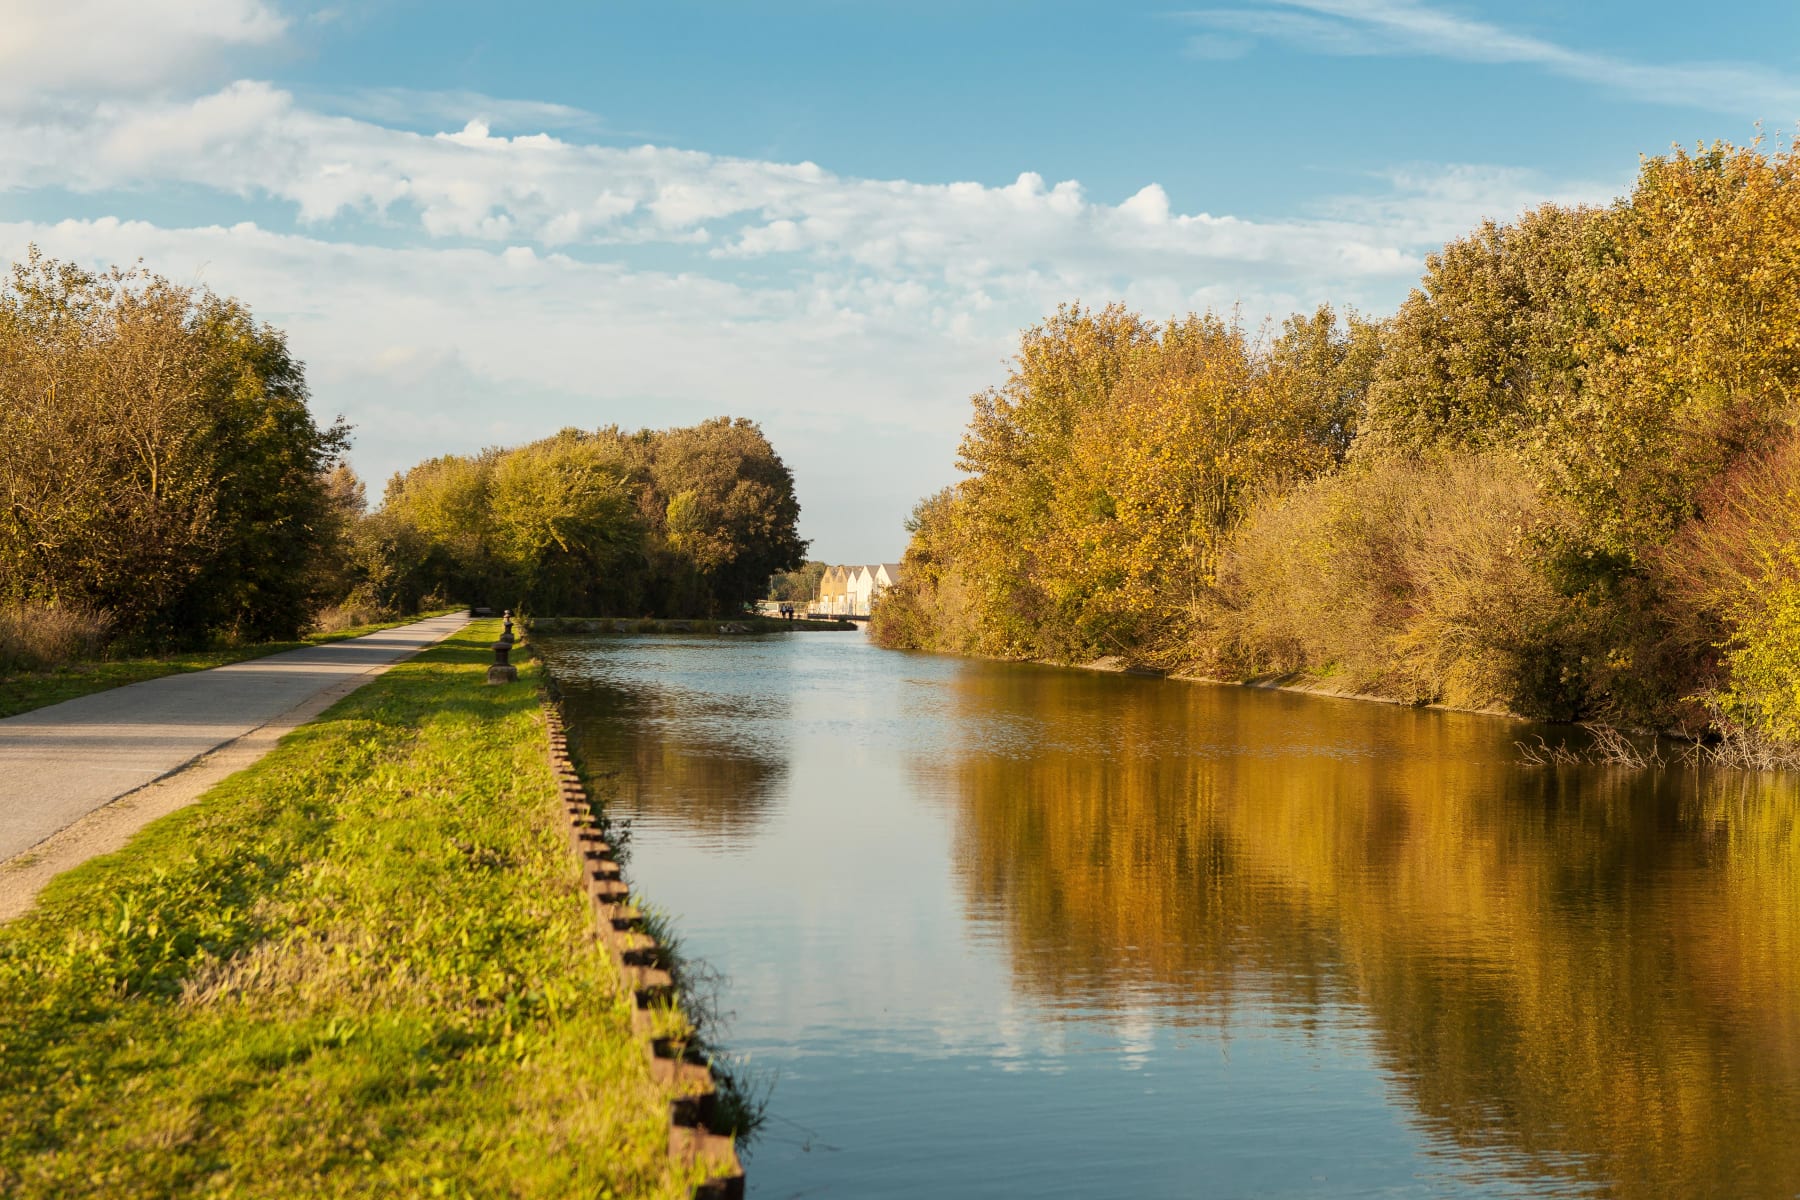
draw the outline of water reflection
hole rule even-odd
[[[542,649],[553,662],[564,693],[565,714],[587,761],[606,774],[600,785],[615,813],[626,817],[650,807],[680,822],[713,845],[727,850],[752,836],[767,817],[790,771],[780,732],[788,716],[788,698],[779,691],[732,689],[730,675],[713,670],[710,639],[633,639],[634,658],[587,656],[575,650],[579,640],[546,638]],[[756,681],[756,663],[737,671],[739,682]]]
[[[758,639],[614,639],[549,647],[583,753],[616,772],[616,814],[638,818],[632,881],[678,915],[684,943],[730,976],[731,1045],[780,1070],[772,1127],[801,1133],[759,1145],[749,1178],[758,1195],[1793,1196],[1800,1193],[1800,799],[1793,779],[1521,768],[1512,742],[1537,731],[1488,718],[1077,672],[881,653],[852,635]]]
[[[919,755],[912,769],[954,800],[956,873],[972,913],[1000,916],[1017,987],[1080,1012],[1156,1004],[1165,1023],[1208,1022],[1255,998],[1302,1024],[1329,1005],[1356,1004],[1375,1025],[1377,1055],[1435,1137],[1467,1154],[1479,1174],[1560,1175],[1626,1196],[1793,1194],[1800,1185],[1800,835],[1792,784],[1766,779],[1518,769],[1513,763],[1514,728],[1491,719],[985,665],[955,675],[954,753]],[[1032,721],[1033,752],[989,733]]]

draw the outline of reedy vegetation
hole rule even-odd
[[[1157,324],[1122,309],[1069,306],[1025,334],[1009,380],[977,397],[959,461],[968,478],[915,510],[906,581],[877,608],[874,634],[888,645],[1073,663],[1100,655],[1239,678],[1302,672],[1391,698],[1652,726],[1716,727],[1765,745],[1800,744],[1800,305],[1800,156],[1722,145],[1645,161],[1633,193],[1606,209],[1540,208],[1507,225],[1489,223],[1430,258],[1422,282],[1392,318],[1378,323],[1323,307],[1268,336],[1210,314]]]

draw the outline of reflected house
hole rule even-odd
[[[901,566],[898,562],[869,564],[830,566],[821,578],[818,597],[810,609],[814,614],[853,617],[867,617],[875,600],[886,590],[896,585],[901,577]]]

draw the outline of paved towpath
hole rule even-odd
[[[423,650],[461,628],[469,619],[462,614],[434,618],[349,640],[287,652],[207,670],[163,677],[77,698],[0,721],[0,864],[19,855],[123,796],[143,788],[215,750],[300,709],[314,710],[320,700],[341,696],[395,662]]]

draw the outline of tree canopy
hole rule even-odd
[[[1800,152],[1720,145],[1645,160],[1632,192],[1606,208],[1541,207],[1507,223],[1489,222],[1430,257],[1419,285],[1389,320],[1373,322],[1326,308],[1292,318],[1271,338],[1212,313],[1154,321],[1116,306],[1097,311],[1070,304],[1024,335],[1007,382],[977,395],[959,462],[968,477],[915,512],[906,581],[877,607],[874,632],[890,644],[1068,661],[1100,655],[1242,676],[1300,670],[1394,697],[1667,726],[1717,716],[1800,745],[1800,677],[1793,656],[1800,535],[1800,305]]]
[[[718,417],[689,428],[628,433],[612,427],[591,431],[571,429],[523,446],[433,459],[395,476],[355,551],[362,581],[380,606],[405,606],[430,593],[556,615],[641,614],[699,616],[735,613],[762,596],[771,574],[800,566],[806,545],[796,534],[799,511],[791,473],[753,421]]]
[[[250,639],[293,636],[311,617],[333,509],[325,473],[347,444],[347,426],[319,427],[308,409],[304,372],[280,331],[256,322],[244,305],[137,270],[96,273],[43,257],[35,248],[0,287],[0,405],[4,406],[5,437],[0,437],[0,601],[81,606],[107,611],[122,634],[162,641],[187,641],[218,633]]]

